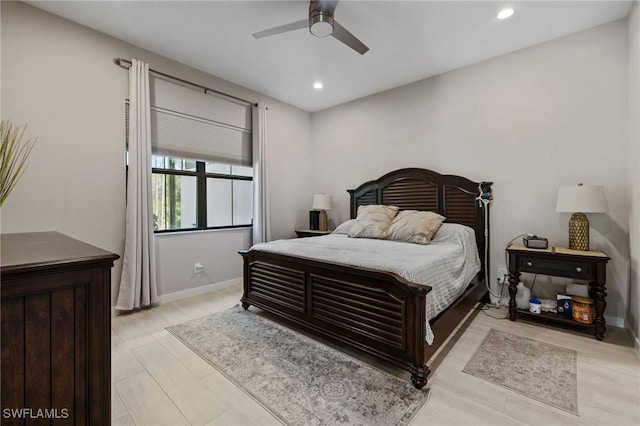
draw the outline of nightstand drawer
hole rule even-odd
[[[577,279],[589,280],[591,281],[595,279],[593,263],[574,261],[560,261],[524,256],[518,257],[518,269],[523,272],[539,273],[546,275],[551,275]]]

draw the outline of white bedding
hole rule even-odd
[[[280,240],[253,245],[252,250],[256,250],[305,257],[392,272],[413,283],[432,286],[432,291],[428,293],[426,307],[427,315],[426,322],[427,326],[426,341],[431,345],[434,336],[429,324],[429,319],[434,317],[444,310],[463,293],[467,285],[480,269],[480,263],[473,229],[465,226],[444,223],[430,244],[425,245],[373,239],[357,238],[350,238],[345,234],[332,234],[320,237]]]

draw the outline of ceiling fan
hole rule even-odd
[[[334,19],[334,12],[338,2],[337,0],[311,0],[309,7],[309,17],[306,19],[275,27],[252,34],[254,38],[261,38],[304,28],[308,28],[312,35],[320,37],[332,36],[356,51],[362,55],[370,49]]]

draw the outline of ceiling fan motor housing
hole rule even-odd
[[[332,35],[334,27],[334,22],[333,15],[325,11],[321,10],[313,10],[309,17],[309,31],[315,36],[320,37],[324,37]]]

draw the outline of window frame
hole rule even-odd
[[[174,229],[154,230],[154,234],[161,234],[170,233],[230,229],[252,229],[253,223],[236,225],[207,226],[207,178],[213,178],[226,179],[230,180],[253,181],[253,176],[244,176],[231,174],[226,174],[206,172],[206,161],[194,160],[196,164],[196,171],[170,169],[151,167],[151,174],[157,174],[179,176],[187,176],[196,177],[196,227]],[[233,190],[231,196],[231,216],[233,221]]]

